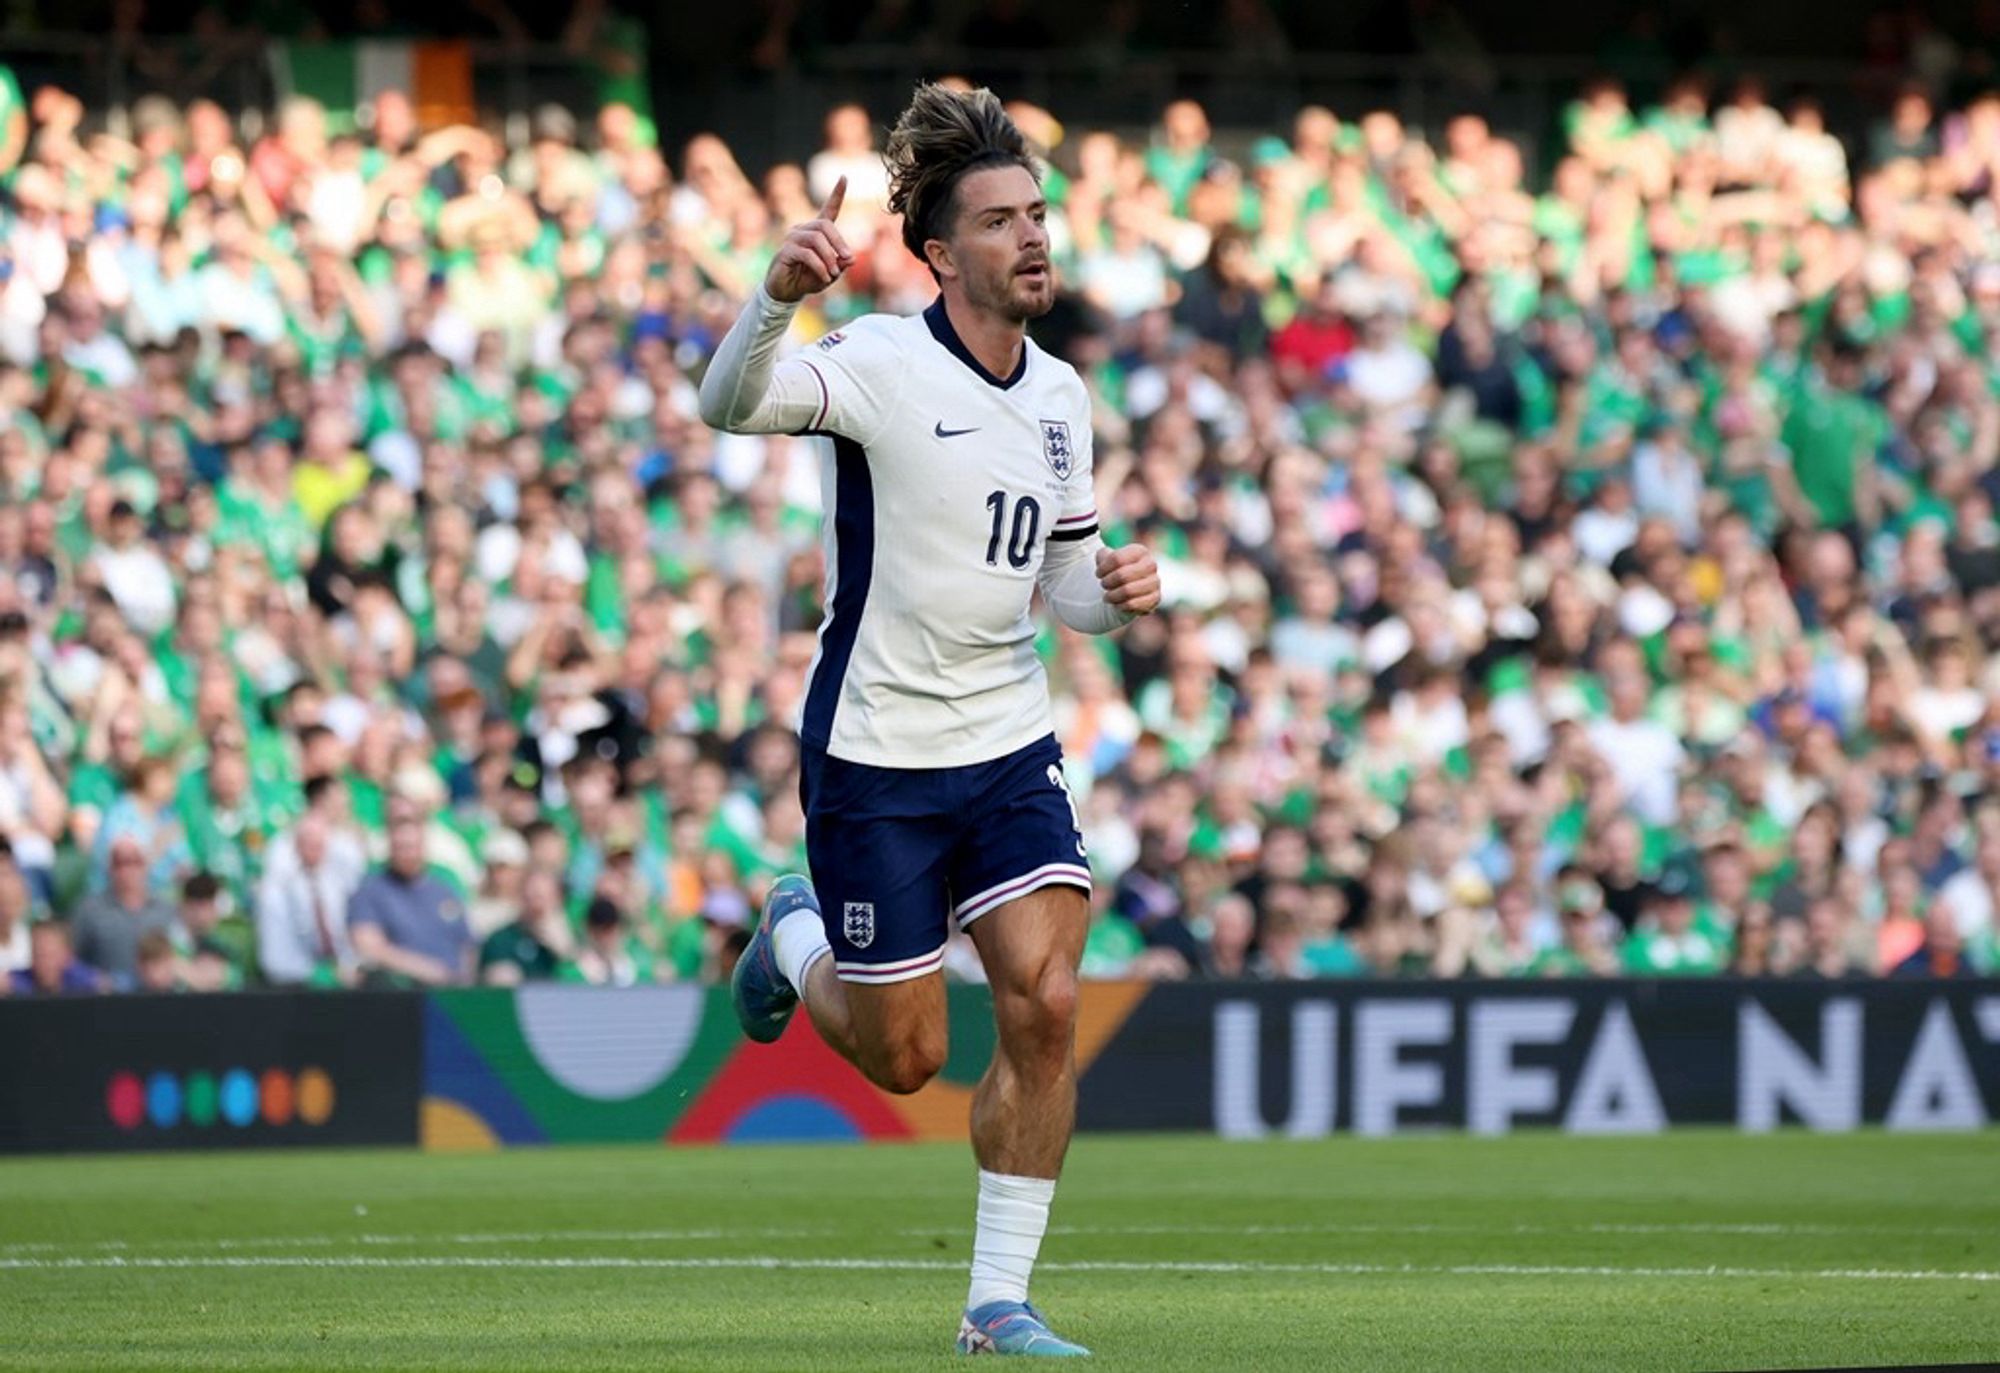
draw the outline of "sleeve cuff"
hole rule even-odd
[[[756,310],[758,319],[765,324],[789,323],[803,302],[779,302],[769,296],[764,283],[760,281],[756,287],[750,302],[751,307]]]

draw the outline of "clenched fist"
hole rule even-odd
[[[843,203],[847,182],[844,176],[839,179],[816,218],[793,228],[786,236],[767,271],[765,291],[774,301],[791,304],[830,286],[853,264],[854,256],[834,224]]]
[[[1161,584],[1157,565],[1150,550],[1140,545],[1129,545],[1124,547],[1100,549],[1096,557],[1096,571],[1107,603],[1116,609],[1135,615],[1149,614],[1159,607],[1161,595]]]

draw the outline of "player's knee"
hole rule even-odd
[[[940,1037],[925,1035],[884,1047],[863,1065],[868,1077],[880,1088],[893,1094],[905,1095],[917,1092],[941,1071],[946,1057],[946,1046]]]
[[[1050,966],[1014,993],[1004,997],[1000,1018],[1003,1039],[1011,1041],[1009,1047],[1016,1055],[1058,1058],[1067,1056],[1072,1041],[1080,997],[1076,972],[1063,966]]]
[[[943,1067],[944,1053],[941,1048],[934,1050],[928,1046],[913,1046],[894,1053],[882,1064],[875,1078],[876,1084],[892,1094],[905,1095],[915,1093],[931,1081]]]
[[[1075,1026],[1079,1009],[1080,995],[1077,973],[1066,967],[1056,967],[1047,971],[1040,981],[1036,1002],[1042,1022],[1048,1033],[1060,1036],[1066,1043]]]

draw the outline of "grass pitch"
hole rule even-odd
[[[1075,1146],[1035,1286],[1056,1327],[1098,1350],[1097,1367],[1139,1370],[1721,1369],[2000,1359],[2000,1137],[1681,1133],[1646,1139],[1441,1137],[1248,1144],[1189,1138],[1090,1138]],[[864,1370],[945,1368],[965,1285],[974,1177],[963,1147],[563,1149],[449,1157],[400,1152],[218,1154],[0,1161],[0,1368]]]

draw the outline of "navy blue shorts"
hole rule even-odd
[[[801,792],[810,865],[838,975],[846,981],[884,985],[927,975],[941,968],[952,916],[962,927],[1003,904],[1055,883],[1090,890],[1090,876],[1075,808],[1063,779],[1060,747],[1051,735],[1007,756],[980,764],[934,769],[883,768],[836,759],[809,742],[802,747]]]

